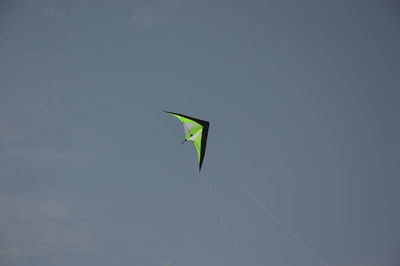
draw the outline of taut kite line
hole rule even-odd
[[[199,165],[199,172],[201,169],[204,158],[206,149],[208,132],[209,126],[209,122],[181,114],[165,111],[163,111],[174,116],[180,120],[183,125],[185,134],[185,139],[183,143],[187,141],[192,141],[196,149]]]

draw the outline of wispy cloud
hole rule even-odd
[[[0,265],[17,265],[22,262],[32,259],[40,260],[44,263],[56,260],[64,254],[69,253],[82,253],[91,251],[96,249],[96,245],[93,232],[88,225],[76,218],[76,213],[74,213],[74,202],[67,196],[61,196],[46,198],[38,198],[25,196],[14,194],[0,195],[0,226],[1,230],[0,255]]]
[[[134,11],[132,15],[129,17],[128,22],[135,30],[139,30],[148,29],[158,25],[164,23],[170,19],[174,15],[178,9],[178,3],[174,0],[162,0],[157,2],[152,5],[148,5],[138,9]]]

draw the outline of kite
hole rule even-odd
[[[196,149],[199,165],[199,171],[201,170],[202,164],[204,159],[206,148],[209,125],[209,122],[181,114],[165,111],[163,111],[174,116],[180,120],[183,125],[185,134],[185,140],[181,143],[185,143],[187,141],[192,141]]]

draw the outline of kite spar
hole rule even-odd
[[[180,120],[183,125],[185,134],[185,139],[183,143],[187,141],[192,141],[196,149],[199,165],[199,172],[201,169],[204,158],[206,149],[208,133],[209,126],[209,122],[181,114],[165,111],[163,111],[174,116]]]

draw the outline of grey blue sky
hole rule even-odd
[[[183,131],[178,121],[162,112],[166,110],[183,113],[210,121],[209,143],[226,162],[244,184],[311,248],[331,266],[400,266],[400,139],[400,6],[395,0],[303,0],[200,0],[107,1],[101,0],[1,0],[0,5],[0,266],[205,266],[239,266],[244,264],[224,230],[213,207],[207,186],[205,172],[198,173],[195,151],[192,145],[182,145]],[[297,243],[242,190],[212,153],[207,152],[203,167],[210,177],[221,213],[251,266],[315,266],[322,265]]]

